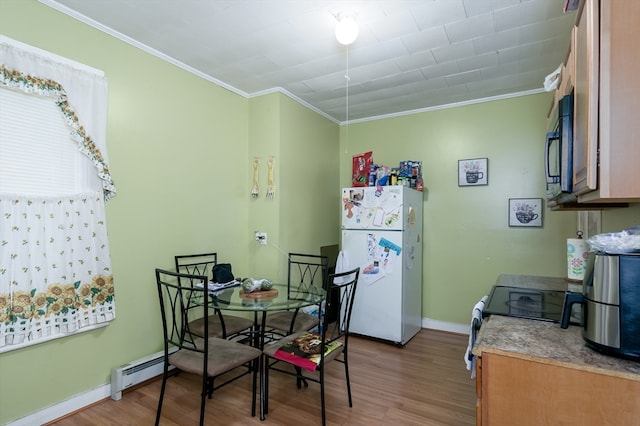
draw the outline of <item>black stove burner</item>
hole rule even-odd
[[[483,311],[483,316],[494,315],[501,315],[556,322],[560,322],[561,318],[565,292],[556,290],[543,290],[527,288],[510,287],[502,286],[494,286],[491,292]]]

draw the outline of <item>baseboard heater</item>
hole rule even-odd
[[[164,365],[164,351],[162,351],[118,367],[114,367],[111,371],[111,398],[114,400],[120,400],[122,397],[122,391],[130,387],[162,374]],[[171,348],[168,353],[174,353],[178,348]],[[174,368],[172,365],[170,369]]]

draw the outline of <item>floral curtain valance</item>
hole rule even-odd
[[[102,150],[89,134],[83,124],[79,122],[78,116],[69,102],[67,93],[61,83],[36,75],[26,74],[20,70],[8,68],[5,64],[8,60],[7,56],[12,52],[16,56],[10,46],[0,43],[0,59],[0,87],[23,91],[24,93],[37,94],[41,96],[56,98],[56,103],[71,130],[71,136],[78,145],[78,149],[92,161],[102,182],[105,200],[109,200],[115,195],[116,189],[109,170],[104,152],[106,152],[106,145]],[[100,83],[97,91],[106,91],[106,83]],[[94,80],[93,76],[90,80]]]

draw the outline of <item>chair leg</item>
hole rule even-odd
[[[320,369],[320,375],[319,379],[320,383],[321,403],[322,421],[322,425],[325,426],[326,424],[325,402],[324,376],[324,369],[322,366]]]
[[[348,360],[346,352],[344,352],[343,355],[344,364],[345,368],[345,374],[347,389],[349,405],[349,407],[352,407],[352,398],[351,393],[350,380],[348,364]]]
[[[212,395],[214,391],[214,378],[212,377],[208,377],[207,382],[207,389],[206,394],[207,392],[208,399],[212,399]]]
[[[252,376],[253,374],[252,381],[252,406],[251,413],[252,417],[255,417],[256,413],[256,400],[257,380],[258,360],[256,359],[251,363],[252,365],[252,370],[253,368]]]
[[[261,363],[261,367],[263,371],[261,373],[261,420],[265,420],[265,416],[268,412],[268,405],[269,397],[268,399],[269,391],[269,357],[263,354],[260,361]]]
[[[298,389],[301,389],[301,385],[304,384],[305,388],[308,387],[308,383],[304,376],[303,376],[301,367],[295,366],[296,374],[296,385]]]
[[[159,400],[157,410],[156,418],[155,422],[155,426],[158,426],[160,421],[163,401],[166,385],[168,369],[166,367],[163,372],[162,382],[161,387]]]
[[[200,423],[199,421],[200,426],[204,426],[204,419],[206,403],[207,389],[209,381],[211,381],[211,390],[212,388],[212,378],[207,378],[207,373],[206,370],[203,374],[202,381],[201,402],[200,413]]]

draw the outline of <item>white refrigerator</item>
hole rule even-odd
[[[422,223],[423,201],[422,192],[402,186],[342,188],[342,232],[341,241],[342,259],[351,268],[359,266],[361,271],[355,297],[351,320],[350,332],[383,340],[399,345],[404,345],[422,328]]]

